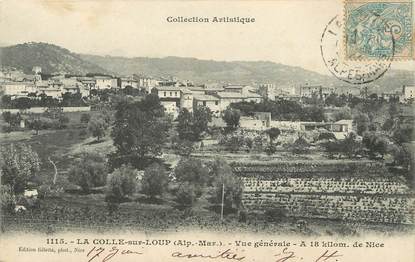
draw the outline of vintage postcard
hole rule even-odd
[[[149,1],[118,0],[0,0],[0,261],[76,261],[87,262],[148,261],[345,262],[370,261],[415,262],[415,131],[415,87],[414,2],[408,0]]]

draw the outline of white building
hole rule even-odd
[[[151,93],[152,88],[158,86],[159,81],[151,77],[144,76],[134,75],[134,79],[137,81],[139,89],[143,90],[148,93]]]
[[[199,106],[204,106],[210,109],[212,113],[216,116],[217,115],[223,110],[220,103],[220,99],[219,98],[212,95],[199,94],[195,94],[193,97],[193,108],[195,108]]]
[[[130,86],[135,89],[138,88],[138,81],[134,79],[131,77],[123,77],[119,78],[119,86],[123,89],[127,87],[128,86]]]
[[[20,97],[25,97],[29,95],[31,93],[36,93],[36,86],[31,82],[6,82],[1,84],[1,89],[3,93],[3,95],[6,95],[11,96],[12,99]]]
[[[95,81],[95,87],[93,88],[100,90],[115,88],[117,87],[117,80],[108,76],[96,76],[94,77]]]

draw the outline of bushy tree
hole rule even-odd
[[[291,145],[291,149],[293,153],[297,154],[301,154],[308,153],[309,151],[309,144],[303,137],[299,137],[299,138],[295,140],[293,144]]]
[[[70,122],[70,121],[69,117],[63,114],[61,115],[60,115],[58,119],[59,127],[60,128],[66,128],[68,123]]]
[[[17,126],[18,126],[22,118],[20,114],[21,113],[13,114],[9,111],[6,111],[2,113],[2,116],[5,122],[9,124],[10,127]]]
[[[372,132],[366,132],[363,137],[362,142],[364,146],[368,149],[370,158],[374,158],[378,153],[382,158],[386,154],[387,150],[388,141],[383,137]]]
[[[350,158],[354,157],[362,151],[362,146],[360,142],[358,141],[355,133],[352,132],[348,134],[343,141],[340,141],[341,145],[341,149],[344,154]]]
[[[223,113],[222,118],[225,122],[229,130],[234,130],[238,127],[240,123],[240,119],[241,115],[240,111],[229,106],[228,106],[224,112]]]
[[[336,112],[335,112],[333,116],[335,121],[337,121],[345,119],[347,120],[352,119],[352,115],[349,108],[345,108],[347,109],[342,109]]]
[[[268,155],[272,155],[276,153],[277,151],[277,149],[275,145],[274,144],[270,144],[268,145],[264,148],[264,152]]]
[[[0,206],[1,210],[5,213],[10,213],[13,211],[16,204],[16,199],[15,194],[12,189],[10,185],[0,185]]]
[[[136,181],[137,172],[132,166],[122,165],[120,168],[116,169],[110,174],[108,175],[106,183],[106,199],[111,201],[119,203],[123,201],[126,197],[131,195],[135,192],[137,184]]]
[[[359,113],[353,117],[353,120],[356,125],[357,129],[357,133],[358,135],[362,135],[363,133],[369,129],[370,121],[370,120],[367,114],[363,113]]]
[[[157,163],[153,163],[153,164],[146,168],[142,180],[142,192],[151,198],[155,198],[157,196],[161,196],[167,189],[170,180],[166,170],[163,166]]]
[[[228,209],[238,209],[241,205],[243,185],[241,181],[237,176],[233,174],[232,169],[224,160],[216,159],[213,164],[211,171],[213,174],[214,202],[217,204],[221,204],[222,198],[222,192],[224,197],[224,207]]]
[[[278,138],[281,133],[280,129],[273,127],[267,130],[266,131],[267,135],[268,134],[270,141],[271,144]]]
[[[1,183],[4,185],[9,185],[11,189],[14,193],[22,193],[25,189],[30,178],[34,177],[38,173],[40,169],[40,160],[38,154],[29,146],[20,142],[19,144],[15,144],[3,145],[0,147]]]
[[[105,159],[101,155],[97,154],[87,153],[83,153],[80,158],[76,162],[70,169],[69,172],[68,180],[73,183],[81,187],[84,192],[89,194],[91,188],[105,185],[107,173],[105,162]]]
[[[348,158],[352,158],[357,156],[362,150],[362,146],[360,142],[356,140],[356,134],[352,132],[347,135],[344,140],[330,140],[322,145],[324,146],[327,153],[329,154],[330,158],[331,158],[336,154],[341,154],[347,156]]]
[[[148,95],[143,101],[130,103],[128,102],[123,102],[118,105],[115,117],[115,123],[111,134],[117,151],[111,155],[111,166],[115,168],[123,164],[130,164],[139,169],[144,168],[150,164],[154,158],[161,155],[163,146],[167,140],[167,132],[170,126],[170,120],[164,117],[164,110],[157,97],[153,95]]]
[[[91,116],[91,115],[87,113],[83,113],[80,118],[80,122],[83,124],[88,124],[89,120],[90,122]]]
[[[179,205],[181,207],[187,208],[191,208],[194,204],[198,197],[199,192],[198,194],[199,189],[193,184],[188,182],[185,182],[180,184],[177,191],[175,195],[176,197],[176,201]]]
[[[8,126],[12,126],[12,115],[10,111],[4,111],[3,113],[2,111],[2,116],[4,121],[10,125]]]
[[[178,119],[178,125],[177,127],[180,139],[184,139],[194,141],[200,140],[202,133],[208,131],[208,124],[212,118],[212,114],[209,108],[203,106],[199,106],[194,108],[193,112],[190,112],[186,109],[182,109],[179,114]]]
[[[99,142],[101,138],[105,136],[106,131],[108,127],[107,123],[104,119],[100,117],[95,117],[97,118],[93,118],[88,124],[88,129],[91,133],[93,137],[96,137]]]
[[[393,144],[389,150],[393,157],[393,164],[397,166],[401,166],[407,168],[408,168],[411,162],[411,155],[409,151],[403,146],[401,145],[397,145]]]
[[[204,186],[208,180],[208,176],[209,176],[207,168],[203,164],[200,160],[196,159],[182,159],[177,165],[174,171],[175,176],[178,182],[181,183],[187,182],[194,185],[195,187],[196,196],[199,197],[202,195],[202,191]]]
[[[178,123],[177,130],[179,134],[180,139],[187,140],[195,140],[193,132],[193,115],[190,111],[185,108],[184,108],[179,112],[178,119],[177,117]]]

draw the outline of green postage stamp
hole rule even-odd
[[[387,59],[406,60],[415,58],[414,41],[414,31],[413,8],[412,0],[345,0],[345,35],[345,49],[346,59],[355,60],[372,60]]]

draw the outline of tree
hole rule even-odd
[[[31,121],[32,129],[36,131],[36,135],[40,134],[39,133],[40,128],[41,130],[42,124],[42,123],[40,119],[39,118],[33,119],[32,123]]]
[[[5,122],[9,124],[9,128],[10,127],[18,126],[22,118],[20,114],[21,113],[13,114],[8,111],[6,111],[2,113],[2,116]]]
[[[351,113],[349,109],[342,109],[340,110],[336,112],[335,112],[333,116],[335,121],[337,121],[345,119],[352,119],[352,117]]]
[[[115,202],[119,203],[123,201],[126,197],[131,195],[135,192],[136,188],[136,180],[137,172],[132,166],[128,165],[122,165],[120,168],[116,169],[110,174],[108,175],[106,183],[106,199]]]
[[[66,128],[68,123],[69,123],[70,120],[69,117],[63,114],[61,114],[58,119],[59,127],[60,128]]]
[[[187,182],[183,182],[185,183],[180,184],[178,189],[176,193],[175,194],[176,198],[176,202],[178,203],[180,207],[191,208],[194,204],[198,197],[197,198],[198,193],[197,192],[198,190],[194,184]]]
[[[7,212],[9,213],[13,212],[16,204],[16,198],[14,193],[10,185],[0,185],[0,209],[4,212],[3,214]]]
[[[107,174],[104,158],[98,154],[84,153],[78,161],[70,168],[68,178],[69,181],[81,187],[84,193],[90,193],[91,188],[105,185],[105,181]]]
[[[13,119],[12,115],[10,111],[4,111],[3,113],[2,111],[2,116],[5,122],[8,123],[11,128],[13,120]]]
[[[14,193],[22,193],[25,189],[30,178],[34,177],[38,173],[40,169],[40,160],[38,155],[30,146],[20,143],[18,144],[2,145],[0,150],[1,154],[0,156],[1,172],[1,183],[4,185],[9,185]]]
[[[103,118],[97,117],[98,118],[93,118],[88,124],[88,130],[91,132],[92,136],[97,138],[97,141],[100,141],[101,138],[105,136],[105,133],[108,127],[107,124]]]
[[[202,194],[202,190],[208,179],[209,174],[207,168],[203,165],[201,161],[197,159],[182,159],[177,165],[174,170],[175,177],[179,183],[187,182],[195,186],[195,192],[197,197],[200,197]]]
[[[340,148],[343,153],[348,157],[350,158],[354,157],[361,152],[362,148],[361,147],[361,143],[357,141],[355,133],[352,132],[348,134],[343,141],[340,141]]]
[[[268,155],[270,156],[271,155],[275,154],[277,151],[277,149],[275,145],[274,144],[270,144],[268,145],[264,148],[264,152]]]
[[[212,118],[212,113],[208,107],[202,106],[197,106],[194,110],[193,112],[194,122],[193,130],[195,135],[197,139],[200,139],[200,135],[208,130],[208,123],[211,122]]]
[[[353,121],[354,121],[357,127],[357,133],[358,135],[362,135],[364,132],[368,130],[370,121],[368,115],[364,113],[359,113],[353,117]]]
[[[7,108],[10,107],[11,103],[12,103],[11,96],[9,95],[3,95],[2,97],[1,95],[1,100],[2,106],[3,108]]]
[[[145,169],[144,175],[142,181],[142,192],[148,196],[153,199],[157,196],[161,196],[167,189],[169,181],[169,177],[164,166],[157,163],[154,163]]]
[[[184,108],[179,112],[178,119],[177,117],[178,123],[177,128],[179,135],[180,139],[187,140],[195,140],[192,129],[193,127],[193,117],[192,113],[185,108]]]
[[[330,158],[331,158],[336,154],[342,154],[348,157],[348,158],[352,158],[354,157],[362,151],[361,143],[357,141],[355,133],[350,133],[342,140],[330,140],[322,145],[325,147],[326,152],[328,152]]]
[[[208,130],[208,124],[212,118],[212,114],[209,108],[202,106],[197,106],[193,111],[193,113],[188,111],[187,109],[182,109],[179,114],[178,119],[178,125],[177,127],[180,138],[189,140],[194,141],[200,140],[201,134]]]
[[[87,113],[82,113],[80,120],[81,123],[84,124],[88,124],[89,120],[90,122],[91,116],[91,115]]]
[[[216,204],[221,204],[222,198],[222,192],[224,197],[224,207],[229,210],[230,209],[239,209],[241,204],[242,199],[242,195],[243,185],[241,181],[237,176],[233,174],[232,169],[224,160],[216,159],[211,166],[211,175],[213,179],[214,197],[213,199]]]
[[[267,135],[268,134],[270,141],[271,145],[272,144],[274,140],[278,138],[281,133],[280,129],[273,127],[267,130],[266,131]]]
[[[161,155],[163,146],[167,140],[167,132],[170,126],[170,120],[164,116],[164,110],[157,97],[155,98],[150,94],[142,101],[130,103],[128,102],[123,102],[118,105],[115,117],[115,123],[111,133],[116,149],[115,153],[111,155],[111,166],[116,168],[123,164],[130,164],[139,169],[142,169],[149,165],[157,156]]]
[[[411,161],[411,153],[406,150],[404,146],[400,145],[394,145],[396,144],[392,145],[390,150],[393,157],[393,163],[394,165],[401,166],[407,169],[410,165]]]
[[[229,106],[228,106],[224,112],[223,113],[222,118],[226,123],[227,126],[229,130],[234,130],[238,127],[240,123],[240,119],[241,115],[240,111]]]
[[[383,158],[387,151],[387,147],[388,143],[386,139],[384,137],[380,136],[375,133],[371,132],[365,132],[362,141],[363,145],[367,148],[369,152],[369,156],[372,158],[375,158],[377,153],[378,154]]]
[[[27,97],[20,97],[13,100],[14,106],[18,109],[29,109],[32,105],[33,103],[31,99]]]
[[[292,152],[296,154],[301,154],[308,153],[309,151],[309,143],[302,137],[300,137],[293,143],[292,148]]]

